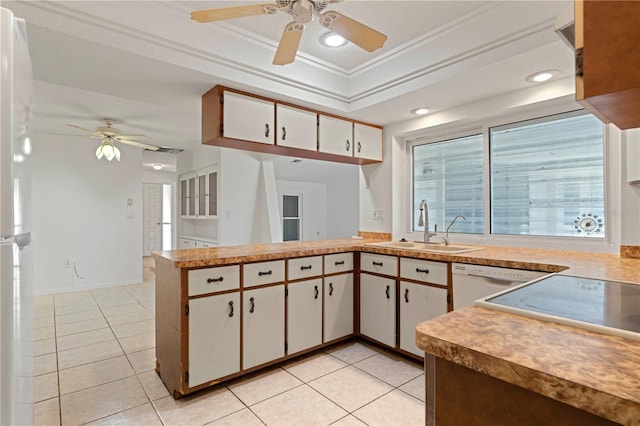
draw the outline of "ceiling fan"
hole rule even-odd
[[[118,129],[111,127],[115,120],[111,118],[104,118],[105,126],[98,126],[94,131],[77,125],[68,124],[68,126],[90,133],[88,135],[64,134],[66,136],[80,136],[93,138],[103,140],[96,152],[97,159],[105,157],[110,162],[114,157],[120,162],[120,152],[118,148],[114,146],[114,142],[118,142],[154,151],[160,149],[155,146],[136,141],[136,139],[150,140],[148,136],[140,134],[136,135],[123,135]]]
[[[264,14],[271,15],[281,11],[289,14],[295,19],[285,27],[273,60],[273,65],[285,65],[293,62],[295,58],[305,25],[311,22],[314,18],[318,18],[320,24],[370,53],[383,46],[386,40],[387,36],[355,20],[334,11],[324,11],[329,5],[341,2],[343,0],[278,0],[273,4],[259,4],[195,11],[191,13],[191,18],[199,22],[204,23]]]

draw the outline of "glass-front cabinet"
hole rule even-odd
[[[217,166],[212,166],[185,174],[180,176],[180,214],[182,218],[191,218],[208,219],[217,218],[218,170]]]

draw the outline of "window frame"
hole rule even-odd
[[[454,233],[453,240],[460,243],[511,246],[515,247],[550,248],[581,251],[618,253],[620,241],[620,214],[612,210],[612,206],[620,206],[621,198],[621,179],[620,172],[612,176],[612,170],[620,170],[620,151],[621,135],[620,130],[611,125],[603,124],[603,148],[604,162],[603,171],[604,175],[605,223],[606,234],[604,238],[586,238],[578,236],[503,235],[491,233],[491,198],[490,187],[491,183],[489,137],[491,128],[540,119],[567,113],[590,112],[578,107],[537,108],[523,113],[514,113],[461,125],[443,126],[434,132],[434,129],[424,129],[400,140],[404,143],[405,166],[404,179],[402,186],[402,220],[401,229],[405,239],[422,240],[422,231],[412,231],[414,213],[411,207],[413,203],[413,163],[412,152],[413,146],[428,143],[441,142],[445,140],[482,133],[483,139],[483,165],[484,199],[483,208],[485,215],[483,234],[472,234]],[[448,224],[438,224],[439,232],[435,240],[439,242]]]

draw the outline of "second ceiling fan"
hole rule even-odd
[[[295,58],[305,25],[311,22],[314,18],[318,18],[320,25],[332,31],[352,43],[369,52],[373,52],[385,43],[387,36],[355,20],[334,11],[324,11],[329,5],[341,2],[343,0],[279,0],[274,3],[250,5],[195,11],[191,13],[191,18],[199,22],[204,23],[265,14],[274,14],[280,11],[290,14],[295,19],[285,27],[273,60],[273,65],[285,65],[293,62]]]

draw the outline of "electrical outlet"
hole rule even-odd
[[[376,220],[383,220],[384,218],[384,210],[382,209],[374,209],[373,212],[373,219]]]
[[[64,262],[64,268],[67,269],[71,268],[72,266],[72,261],[68,259],[65,259]]]

